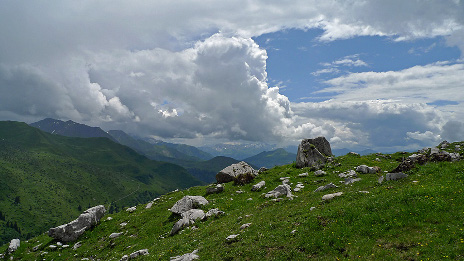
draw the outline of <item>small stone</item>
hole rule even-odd
[[[153,203],[154,202],[150,202],[146,205],[146,209],[150,209],[152,207]]]
[[[39,245],[34,246],[32,250],[34,251],[32,252],[36,252],[42,244],[41,242]]]
[[[261,181],[256,184],[252,186],[251,191],[258,191],[262,189],[265,185],[265,181]]]
[[[105,220],[109,221],[113,219],[113,217],[107,217],[107,219]]]
[[[327,194],[322,197],[322,200],[329,200],[335,198],[333,197],[337,197],[343,195],[343,192],[336,192],[338,193]]]
[[[127,208],[126,211],[130,213],[134,212],[135,210],[136,212],[136,206],[132,206],[134,207]]]
[[[121,261],[125,261],[129,260],[129,256],[128,255],[124,255],[120,260]]]
[[[338,186],[334,185],[336,184],[330,183],[328,184],[327,185],[318,187],[314,192],[317,192],[326,190],[332,188],[338,188]]]
[[[52,250],[57,248],[57,246],[55,245],[49,245],[49,248],[52,249]]]
[[[306,172],[304,173],[302,173],[297,176],[301,177],[306,177],[310,175]]]
[[[61,246],[63,247],[61,248],[68,248],[70,246],[66,244]]]
[[[254,199],[252,198],[248,198],[247,201],[252,201]]]
[[[114,233],[110,234],[109,238],[111,239],[116,238],[123,234],[122,232],[118,233]]]
[[[74,251],[75,250],[82,246],[82,244],[79,240],[79,242],[75,243],[73,247]]]
[[[250,227],[252,223],[245,223],[247,224],[243,224],[240,228],[240,230],[242,230],[249,227],[249,225]]]
[[[128,223],[126,222],[124,222],[120,224],[121,227],[125,227]]]
[[[358,191],[359,193],[363,193],[368,194],[371,192],[367,191]]]
[[[292,229],[291,234],[295,234],[297,231],[298,230],[293,230]]]
[[[345,178],[344,184],[347,185],[348,185],[361,180],[361,178],[354,178],[356,179],[350,178]]]
[[[238,240],[237,236],[238,238],[239,234],[232,234],[234,235],[230,235],[226,238],[226,242],[230,243],[235,242]]]
[[[56,246],[60,246],[64,245],[60,242],[55,243],[58,245]]]
[[[314,173],[316,177],[321,177],[327,174],[325,171],[321,170],[316,170],[318,171],[314,171],[316,172]]]
[[[235,192],[238,194],[241,194],[245,192],[241,190],[240,190]]]
[[[311,207],[310,210],[311,211],[315,210],[317,208],[315,207]]]
[[[139,250],[134,252],[129,255],[130,259],[137,258],[135,257],[147,255],[149,254],[148,249],[141,249],[143,250]]]

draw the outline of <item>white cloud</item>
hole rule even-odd
[[[0,117],[30,120],[51,117],[68,119],[162,137],[187,138],[209,137],[234,140],[239,139],[260,141],[285,139],[296,140],[301,138],[325,135],[340,146],[362,144],[382,146],[391,141],[397,145],[409,138],[442,134],[449,137],[461,125],[452,123],[464,115],[463,64],[431,64],[398,71],[353,73],[327,81],[328,87],[321,92],[338,92],[331,101],[320,103],[292,103],[274,87],[267,86],[266,54],[250,37],[289,28],[309,29],[318,28],[324,30],[318,40],[327,41],[369,35],[389,36],[397,40],[408,40],[427,37],[445,36],[448,44],[464,50],[464,3],[457,1],[344,1],[244,1],[184,1],[180,4],[139,0],[129,1],[63,1],[58,3],[14,1],[4,2],[0,11],[0,30],[3,36],[0,45]],[[312,75],[339,73],[342,67],[364,67],[368,64],[354,55],[331,63]],[[425,104],[436,100],[452,100],[459,104],[438,108]],[[451,122],[446,126],[444,118]]]

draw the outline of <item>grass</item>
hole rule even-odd
[[[293,164],[273,168],[259,175],[253,183],[242,186],[226,184],[224,193],[205,195],[204,185],[162,195],[149,210],[143,205],[138,205],[134,213],[123,211],[105,216],[98,226],[87,232],[77,241],[82,241],[82,246],[75,250],[71,248],[52,250],[48,246],[57,243],[44,234],[23,243],[14,256],[15,260],[80,260],[84,258],[106,260],[120,260],[123,255],[147,248],[150,255],[136,258],[139,260],[169,260],[170,257],[187,253],[197,249],[201,260],[403,260],[464,260],[464,212],[463,201],[464,161],[429,163],[411,170],[406,179],[378,184],[377,179],[380,174],[357,174],[363,180],[347,186],[339,182],[338,173],[353,169],[359,165],[378,166],[384,171],[392,171],[408,154],[397,153],[383,157],[373,154],[365,156],[347,155],[335,158],[335,162],[324,167],[328,175],[316,178],[310,169],[296,169]],[[189,228],[174,236],[169,236],[170,229],[178,219],[166,210],[185,195],[204,195],[211,203],[203,207],[204,211],[215,208],[225,211],[225,215],[196,222],[195,229]],[[296,182],[303,182],[305,186],[300,192],[294,192],[294,200],[284,198],[280,203],[265,198],[262,194],[271,190],[281,183],[280,177],[288,177],[295,188]],[[259,192],[251,192],[251,186],[262,180],[266,180],[266,188]],[[321,201],[322,195],[341,191],[345,194],[329,201]],[[321,192],[313,192],[316,188],[331,182],[340,187]],[[237,242],[227,243],[224,239],[231,234],[239,234]],[[122,236],[110,240],[108,236],[114,232],[124,232]],[[250,227],[240,231],[240,225],[252,222]],[[310,173],[309,177],[297,177],[304,172]],[[39,250],[33,252],[32,248],[40,244]],[[0,252],[5,252],[7,245],[0,247]],[[124,228],[119,225],[123,222],[128,222]]]

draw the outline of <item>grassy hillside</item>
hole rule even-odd
[[[152,161],[129,148],[113,142],[105,138],[72,138],[46,133],[20,122],[0,122],[0,243],[15,237],[25,238],[35,235],[74,217],[90,206],[104,204],[113,211],[124,206],[145,202],[157,196],[178,188],[184,188],[199,184],[199,181],[194,178],[181,167],[173,164]]]
[[[265,151],[258,154],[254,156],[244,159],[244,161],[254,165],[256,166],[270,168],[277,166],[293,163],[296,159],[296,154],[287,152],[287,151],[281,148],[273,151]]]
[[[201,260],[404,260],[464,260],[464,226],[462,218],[464,211],[463,181],[464,177],[464,161],[430,163],[413,168],[405,179],[377,184],[378,174],[357,174],[362,180],[349,185],[340,184],[339,173],[351,170],[359,165],[378,166],[384,171],[391,171],[409,154],[397,153],[390,155],[369,155],[365,156],[347,155],[339,157],[325,167],[326,176],[317,177],[308,169],[296,169],[292,164],[276,167],[258,176],[252,184],[241,186],[226,183],[224,193],[205,195],[205,187],[194,187],[181,191],[166,194],[149,209],[140,204],[132,214],[125,211],[105,216],[98,226],[84,234],[79,240],[83,246],[75,250],[71,247],[52,249],[48,246],[57,243],[44,234],[21,244],[14,256],[15,260],[80,260],[84,258],[106,260],[120,260],[122,256],[143,249],[148,249],[149,255],[137,257],[137,260],[167,260],[171,257],[191,252],[197,248]],[[170,229],[177,220],[167,209],[185,195],[204,195],[211,203],[203,207],[204,211],[215,208],[225,211],[225,215],[194,223],[196,229],[185,229],[179,234],[169,236]],[[294,192],[294,200],[283,197],[280,201],[264,198],[263,194],[282,184],[280,177],[289,177],[293,189],[299,181],[305,186],[300,192]],[[262,180],[266,180],[266,188],[259,192],[251,192],[251,185]],[[313,192],[316,188],[331,182],[340,187],[321,192]],[[335,192],[344,192],[342,196],[326,201],[321,200],[322,195]],[[236,242],[226,242],[226,237],[232,234],[239,234]],[[110,239],[109,235],[115,232],[123,232],[119,238]],[[250,227],[240,230],[241,224],[251,223]],[[309,172],[308,177],[298,177],[303,172]],[[2,246],[0,252],[4,252],[8,246]],[[33,247],[39,245],[38,250],[34,252]],[[122,222],[127,222],[127,226],[121,227]],[[455,143],[448,148],[454,150]]]

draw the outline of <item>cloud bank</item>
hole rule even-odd
[[[325,135],[338,147],[370,146],[377,149],[392,146],[415,147],[428,145],[441,139],[463,140],[464,98],[463,63],[458,61],[416,66],[400,71],[349,73],[325,81],[327,88],[318,91],[333,96],[330,100],[319,103],[293,103],[275,87],[268,85],[266,67],[267,52],[254,42],[251,37],[288,28],[308,29],[317,28],[324,30],[317,40],[324,42],[363,36],[385,36],[394,41],[408,41],[421,38],[444,37],[448,44],[464,50],[464,4],[460,1],[378,1],[227,1],[209,2],[187,1],[175,5],[170,1],[137,1],[61,1],[57,3],[14,1],[6,1],[0,10],[0,30],[3,34],[0,44],[0,118],[29,121],[50,117],[69,119],[110,129],[121,129],[141,135],[153,135],[164,138],[241,140],[286,143],[294,143],[303,138]],[[338,67],[369,67],[357,55],[332,62],[316,74],[339,72]],[[435,101],[449,101],[443,106]]]

